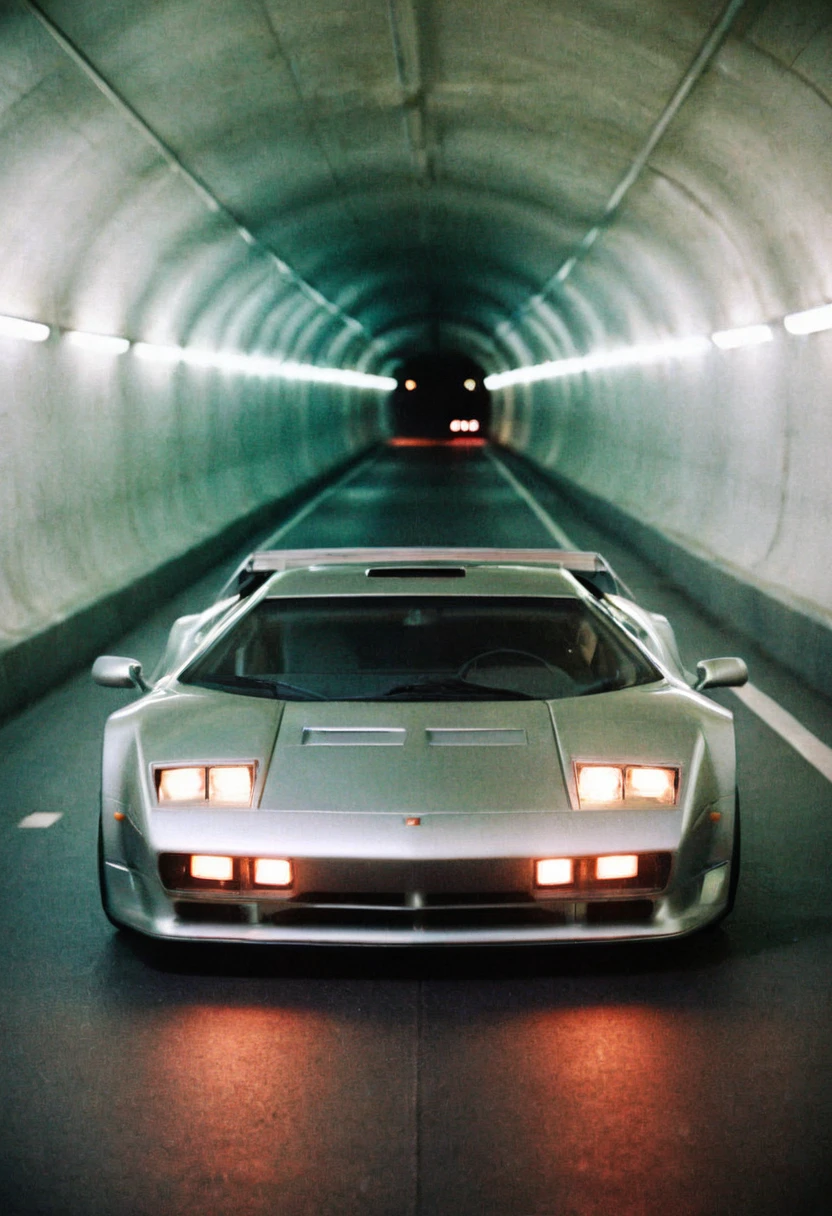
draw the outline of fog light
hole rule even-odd
[[[723,864],[708,871],[702,880],[701,897],[702,903],[709,904],[718,902],[722,895],[728,871],[728,866]]]
[[[602,880],[624,879],[636,877],[638,873],[639,859],[637,855],[610,855],[610,856],[596,858],[595,875],[597,879]]]
[[[292,867],[290,861],[281,859],[267,859],[257,858],[254,862],[254,884],[276,887],[286,887],[292,885]]]
[[[554,886],[571,884],[573,880],[573,859],[547,859],[536,861],[536,882],[538,886]]]
[[[233,879],[233,858],[225,856],[192,855],[190,859],[190,876],[196,879],[219,881],[229,881]]]

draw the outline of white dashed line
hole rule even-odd
[[[560,548],[571,550],[577,548],[571,540],[533,496],[490,449],[486,448],[484,452],[507,482],[535,515],[539,521],[554,539]]]
[[[734,694],[755,714],[780,736],[811,765],[828,780],[832,782],[832,749],[821,741],[775,701],[751,683],[742,687],[733,689]]]
[[[58,812],[34,812],[23,818],[18,824],[18,828],[37,828],[42,829],[51,827],[62,818],[62,813]]]

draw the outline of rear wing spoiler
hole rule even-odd
[[[271,575],[293,568],[327,565],[363,565],[370,569],[387,566],[417,566],[421,564],[463,565],[492,564],[554,566],[566,570],[596,596],[612,593],[633,600],[633,595],[599,553],[554,549],[524,549],[444,547],[393,547],[389,548],[348,548],[288,550],[265,550],[252,553],[241,565],[223,589],[219,598],[235,595],[246,597],[259,588]]]

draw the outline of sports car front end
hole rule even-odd
[[[723,916],[733,899],[732,861],[737,845],[732,715],[687,686],[628,635],[622,638],[584,590],[564,572],[481,567],[466,570],[467,582],[449,594],[446,576],[428,571],[374,588],[368,617],[366,570],[349,567],[278,577],[221,622],[155,690],[110,718],[105,738],[100,867],[105,908],[114,922],[159,938],[286,943],[405,945],[533,943],[673,937],[693,931]],[[596,643],[613,645],[619,676],[588,677],[583,616],[592,622]],[[388,650],[430,650],[429,673],[396,668],[396,683],[384,658]],[[574,640],[562,670],[551,659],[554,634]],[[316,672],[291,660],[301,649],[301,624],[315,655]],[[346,685],[326,685],[334,670],[346,671],[346,650],[355,669]],[[521,610],[523,646],[493,645],[517,627]],[[382,624],[390,617],[400,632],[395,647]],[[346,620],[368,622],[366,635],[345,629]],[[440,652],[450,665],[436,677]],[[323,637],[337,658],[321,654]]]

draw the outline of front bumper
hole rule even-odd
[[[405,827],[401,816],[344,814],[322,816],[256,812],[216,813],[198,819],[186,812],[157,813],[152,820],[153,843],[127,819],[116,831],[110,830],[103,875],[107,908],[115,921],[153,937],[177,940],[287,944],[394,946],[491,945],[655,939],[688,934],[719,918],[728,904],[731,822],[714,825],[706,814],[686,831],[679,813],[662,811],[624,814],[602,813],[505,814],[486,816],[431,816],[418,830]],[[259,892],[242,885],[225,891],[166,889],[160,878],[159,855],[188,852],[289,857],[295,868],[295,884],[289,892]],[[613,853],[663,856],[669,863],[649,880],[612,884],[602,890],[554,891],[534,887],[533,859],[548,856],[589,857]]]
[[[494,945],[658,939],[688,934],[719,918],[727,904],[729,865],[725,863],[708,869],[682,885],[671,883],[664,893],[612,892],[603,898],[581,900],[558,898],[550,899],[528,892],[455,893],[426,895],[415,891],[391,898],[391,893],[311,894],[301,899],[235,898],[165,892],[136,872],[120,865],[105,864],[108,903],[114,919],[152,937],[176,940],[294,944],[389,946]]]

